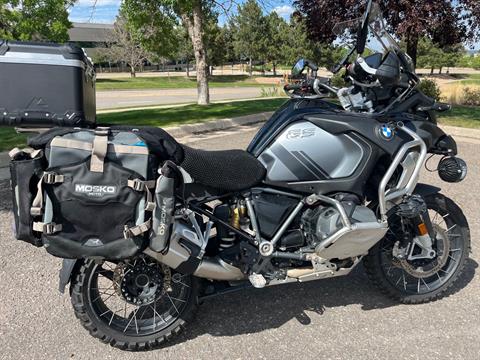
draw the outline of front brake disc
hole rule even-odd
[[[409,262],[406,258],[397,260],[404,270],[409,274],[416,278],[427,278],[433,275],[439,271],[447,262],[450,251],[450,245],[447,234],[445,232],[441,227],[435,225],[436,237],[436,242],[441,242],[443,246],[443,250],[441,254],[437,253],[437,257],[427,264],[423,266],[417,266]]]

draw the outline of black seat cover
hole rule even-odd
[[[247,152],[242,150],[209,151],[194,149],[182,144],[184,151],[184,159],[181,165],[192,177],[195,182],[217,189],[225,191],[239,191],[247,189],[260,183],[264,178],[266,173],[266,169],[257,159]]]

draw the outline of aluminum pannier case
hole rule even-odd
[[[23,127],[47,128],[56,126],[79,127],[92,127],[96,120],[95,73],[93,65],[81,48],[71,45],[60,45],[43,43],[23,42],[16,42],[0,40],[0,125]]]

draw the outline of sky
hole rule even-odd
[[[113,23],[118,12],[118,10],[121,0],[78,0],[75,6],[70,11],[70,21],[75,22],[111,23]],[[292,12],[293,12],[292,1],[282,0],[266,0],[265,12],[276,11],[281,16],[288,20]],[[221,16],[220,22],[225,21]],[[92,6],[96,3],[95,10]],[[239,3],[244,2],[240,0]]]
[[[70,9],[70,14],[69,18],[73,22],[112,23],[113,23],[118,12],[121,0],[77,0],[77,1],[74,7]],[[292,6],[292,0],[264,0],[264,12],[267,13],[274,11],[288,21],[294,9]],[[226,16],[222,15],[218,18],[221,26],[226,20]],[[475,50],[480,50],[480,42],[474,45]],[[237,3],[241,3],[245,0],[236,0]],[[96,3],[95,8],[92,6]]]

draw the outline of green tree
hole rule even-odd
[[[59,42],[65,42],[69,40],[68,29],[72,26],[68,19],[68,8],[74,4],[75,0],[0,0],[0,38],[19,40],[41,40]]]
[[[152,55],[141,46],[140,40],[142,35],[139,30],[131,27],[128,22],[122,8],[121,8],[119,14],[116,19],[110,40],[109,39],[110,46],[108,50],[109,56],[117,62],[125,62],[130,67],[131,77],[136,77],[136,70]]]
[[[418,56],[417,63],[419,67],[427,68],[431,68],[431,73],[432,75],[435,69],[438,69],[441,74],[444,67],[453,67],[459,62],[464,51],[463,46],[460,44],[446,46],[442,49],[430,39],[424,37],[419,40],[418,45]]]
[[[205,33],[207,16],[215,5],[215,1],[193,0],[123,0],[128,13],[128,17],[137,30],[154,23],[152,29],[156,28],[170,30],[172,23],[181,23],[187,30],[194,52],[196,63],[197,84],[198,104],[205,105],[209,103],[209,92],[207,62],[207,50],[205,42]],[[137,13],[142,13],[142,16],[136,16]],[[161,35],[161,30],[155,32]],[[176,32],[173,30],[166,35]],[[162,41],[162,38],[157,38],[158,41]]]
[[[177,55],[179,44],[185,41],[184,31],[175,18],[166,13],[159,13],[154,17],[151,16],[151,12],[156,7],[146,6],[138,6],[138,4],[132,1],[125,1],[121,4],[120,12],[127,22],[126,27],[135,34],[134,38],[144,49],[152,54],[154,58],[170,59]]]
[[[178,30],[178,34],[179,42],[176,54],[176,57],[186,63],[186,73],[187,77],[190,77],[190,62],[195,58],[192,43],[189,38],[187,30],[183,26],[179,26],[177,30]]]
[[[288,23],[275,12],[272,12],[266,17],[267,33],[264,38],[266,50],[266,58],[265,60],[272,63],[274,77],[277,75],[276,69],[278,64],[287,61],[286,56],[285,58],[287,48],[289,45],[289,41],[290,29]]]
[[[265,59],[266,49],[266,44],[265,37],[267,33],[267,26],[261,9],[256,0],[248,0],[242,5],[238,6],[238,13],[233,20],[233,25],[235,28],[235,38],[234,42],[236,51],[240,58],[249,59],[249,73],[252,77],[253,69],[253,60],[261,60]]]

